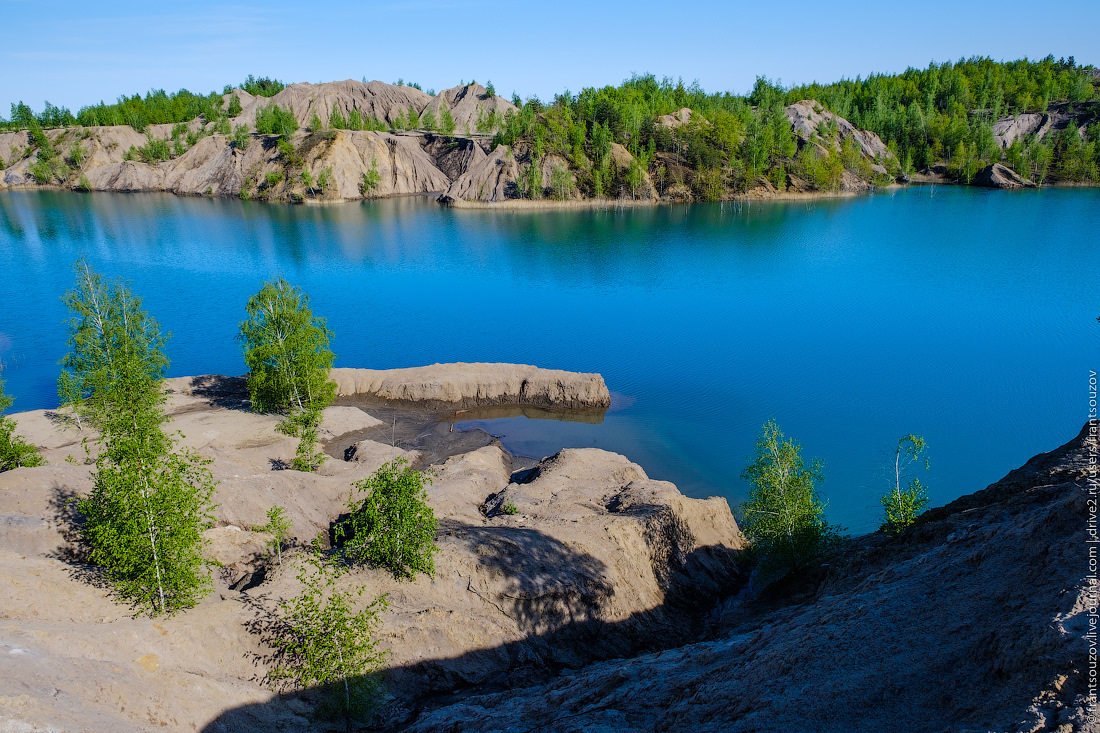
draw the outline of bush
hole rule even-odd
[[[814,484],[824,479],[822,461],[814,459],[808,468],[801,457],[801,445],[790,439],[786,440],[774,420],[769,420],[761,429],[753,462],[742,472],[742,478],[752,485],[748,500],[741,507],[741,530],[752,543],[751,553],[762,575],[768,579],[804,570],[820,562],[834,550],[841,539],[841,529],[827,523],[824,517],[824,506],[820,500]]]
[[[356,612],[354,608],[365,589],[339,591],[334,587],[340,575],[339,569],[317,556],[312,556],[300,567],[297,576],[304,589],[298,596],[280,604],[281,617],[271,630],[269,642],[277,651],[277,664],[267,675],[275,685],[287,680],[299,688],[318,686],[327,687],[330,694],[328,709],[322,708],[319,712],[331,712],[335,700],[345,718],[348,731],[352,730],[352,719],[364,719],[377,705],[382,681],[381,669],[387,653],[379,649],[374,634],[380,624],[379,613],[387,607],[385,597],[381,596]]]
[[[284,109],[275,103],[270,104],[258,110],[256,120],[256,128],[259,133],[266,135],[272,135],[287,136],[293,134],[299,126],[292,109]]]
[[[147,134],[147,141],[146,145],[136,149],[142,161],[152,164],[157,162],[169,160],[171,154],[168,141],[164,139],[154,138],[151,134]]]
[[[14,420],[0,414],[0,472],[20,467],[32,467],[44,465],[45,461],[40,454],[37,448],[15,434],[16,424]],[[8,409],[13,403],[13,398],[5,394],[3,389],[4,381],[0,378],[0,413]]]
[[[430,477],[409,467],[406,459],[398,458],[380,467],[371,477],[355,483],[354,489],[368,494],[361,504],[356,502],[354,490],[348,504],[349,519],[336,530],[337,541],[342,541],[345,556],[351,563],[369,563],[387,567],[396,578],[412,579],[417,572],[434,575],[433,555],[438,549],[434,544],[437,521],[431,508],[426,502],[425,482],[430,483]]]
[[[235,117],[241,114],[243,108],[238,95],[234,92],[231,96],[226,112],[227,116],[231,118]]]
[[[241,150],[246,149],[251,141],[251,136],[248,129],[244,124],[234,126],[231,141],[234,148]]]

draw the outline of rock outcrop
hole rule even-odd
[[[606,731],[692,730],[699,731],[817,730],[822,731],[944,730],[1059,731],[1096,730],[1088,715],[1088,638],[1097,591],[1086,575],[1086,530],[1095,519],[1095,493],[1089,493],[1090,457],[1096,458],[1096,422],[1060,449],[1036,457],[989,488],[929,512],[924,522],[895,539],[876,534],[857,539],[829,569],[809,599],[747,617],[738,600],[729,601],[715,619],[729,618],[729,629],[713,638],[670,651],[596,664],[545,683],[514,690],[490,690],[422,714],[406,731],[507,731],[511,730]]]
[[[786,107],[786,115],[792,126],[795,133],[802,141],[820,145],[827,145],[839,152],[841,141],[851,138],[858,144],[861,154],[871,165],[874,170],[882,175],[886,173],[883,163],[894,158],[893,154],[875,133],[857,128],[847,120],[825,109],[816,100],[803,100]],[[836,126],[836,137],[828,140],[822,139],[820,127],[826,123]]]
[[[602,377],[593,373],[579,373],[513,364],[456,363],[387,370],[336,368],[330,374],[337,385],[337,396],[367,398],[395,404],[447,409],[456,409],[501,405],[525,405],[565,409],[607,409],[610,405],[610,394]]]
[[[1052,134],[1060,132],[1068,128],[1074,129],[1083,139],[1086,128],[1090,125],[1100,121],[1100,102],[1090,102],[1078,103],[1069,102],[1051,105],[1046,112],[1032,112],[998,119],[993,126],[994,139],[1004,150],[1017,141],[1023,142],[1029,138],[1039,142]]]
[[[1031,187],[1035,186],[1034,182],[1024,178],[1011,169],[999,163],[995,163],[984,168],[976,174],[972,181],[972,185],[989,188],[1008,189]]]
[[[45,411],[14,415],[21,433],[42,448],[51,465],[0,473],[0,668],[0,726],[17,730],[308,730],[316,695],[274,696],[263,684],[266,626],[279,600],[299,592],[293,551],[279,565],[265,556],[268,536],[256,530],[270,505],[285,506],[298,542],[308,542],[346,510],[350,487],[403,449],[360,436],[381,432],[379,420],[354,406],[328,407],[321,426],[329,447],[355,439],[353,460],[332,459],[313,475],[281,469],[293,454],[296,441],[274,431],[279,418],[243,411],[242,380],[206,377],[169,380],[169,428],[188,436],[182,441],[213,461],[217,526],[207,532],[211,554],[219,563],[215,592],[196,608],[169,618],[132,617],[128,608],[115,603],[71,543],[75,518],[68,500],[90,489],[89,466],[65,458],[81,453],[80,440],[95,437]],[[367,598],[389,594],[380,638],[389,655],[387,726],[411,720],[425,699],[502,679],[539,681],[561,669],[688,641],[700,628],[706,609],[737,587],[740,578],[735,559],[742,542],[726,501],[686,499],[670,484],[649,479],[643,470],[623,457],[595,449],[568,450],[518,473],[500,446],[482,433],[479,445],[438,461],[427,498],[440,522],[435,576],[402,583],[380,568],[360,568],[340,578],[341,587],[365,586]],[[473,434],[441,432],[464,445]],[[504,500],[517,507],[512,515],[501,511]]]

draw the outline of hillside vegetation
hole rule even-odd
[[[1100,71],[1051,56],[1039,61],[974,58],[852,80],[787,88],[760,77],[749,94],[716,93],[649,75],[632,77],[619,85],[558,94],[551,100],[503,98],[492,87],[469,83],[437,93],[413,85],[347,81],[313,85],[254,78],[209,95],[158,90],[80,109],[77,113],[49,104],[38,114],[20,101],[0,125],[15,136],[0,134],[0,165],[10,168],[3,185],[63,185],[86,190],[154,190],[288,200],[362,197],[441,190],[452,200],[497,202],[508,199],[619,199],[714,200],[785,193],[857,192],[914,179],[965,183],[998,180],[1014,185],[1100,182]],[[206,136],[216,140],[188,159],[182,158]],[[416,143],[391,138],[411,135]],[[259,136],[263,151],[251,149]]]

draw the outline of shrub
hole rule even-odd
[[[398,458],[380,467],[371,477],[355,483],[354,489],[368,494],[361,503],[356,501],[354,490],[348,502],[349,520],[336,528],[337,541],[343,541],[344,556],[352,563],[370,563],[388,568],[396,578],[412,579],[418,571],[434,576],[433,554],[438,550],[434,544],[437,522],[433,511],[426,501],[425,483],[431,480],[421,472],[410,468],[406,459]]]
[[[45,461],[35,446],[28,443],[22,438],[15,434],[16,424],[14,420],[0,414],[0,472],[20,467],[32,467],[44,465]],[[0,413],[8,409],[13,403],[13,398],[5,394],[3,389],[4,381],[0,378]]]
[[[28,168],[28,172],[33,176],[37,183],[42,184],[50,182],[53,177],[53,169],[48,160],[38,157]]]
[[[280,567],[282,560],[282,551],[287,544],[292,526],[291,522],[285,515],[285,510],[282,506],[274,505],[266,513],[268,520],[266,524],[255,527],[255,531],[269,533],[272,537],[268,544],[275,553]]]
[[[234,148],[242,150],[247,148],[252,139],[247,126],[241,124],[234,126],[232,136],[231,142]]]
[[[318,686],[328,687],[331,699],[338,699],[348,730],[352,730],[352,719],[363,718],[376,707],[382,682],[381,669],[386,657],[374,635],[380,623],[379,613],[387,607],[385,597],[381,596],[356,612],[357,599],[363,595],[364,587],[342,591],[336,590],[336,582],[340,575],[339,569],[318,556],[312,556],[300,567],[297,577],[303,588],[298,596],[280,604],[281,617],[274,627],[269,642],[277,651],[277,665],[269,671],[268,677],[275,685],[287,680],[299,688]]]
[[[761,429],[753,462],[742,471],[742,478],[751,484],[748,500],[741,507],[741,530],[752,543],[751,552],[763,576],[769,578],[800,571],[820,562],[833,551],[841,539],[840,528],[827,523],[824,517],[824,506],[820,500],[814,484],[824,479],[822,462],[815,459],[807,468],[801,456],[801,445],[790,439],[786,440],[774,420],[769,420]]]
[[[274,103],[272,103],[259,109],[257,113],[256,128],[259,133],[266,135],[288,136],[297,130],[299,126],[292,109],[285,109]]]
[[[231,118],[236,117],[241,114],[243,108],[238,95],[234,92],[230,98],[226,112],[227,116]]]
[[[167,161],[170,157],[170,149],[167,139],[154,138],[151,134],[147,134],[147,144],[137,149],[137,153],[144,162],[152,164],[162,161]]]
[[[377,159],[372,157],[372,164],[370,169],[363,174],[363,194],[368,195],[375,191],[381,182],[381,176],[377,167]]]

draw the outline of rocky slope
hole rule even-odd
[[[1069,128],[1076,129],[1083,139],[1087,126],[1100,121],[1100,101],[1086,103],[1064,103],[1051,105],[1046,113],[1030,113],[1000,118],[993,125],[994,138],[1001,147],[1006,149],[1017,141],[1023,141],[1031,135],[1036,140],[1042,140],[1048,136]]]
[[[293,555],[280,567],[263,556],[267,535],[254,531],[271,505],[285,506],[300,543],[325,532],[345,508],[352,484],[398,454],[435,471],[428,498],[440,522],[436,577],[399,583],[381,569],[360,569],[341,579],[342,584],[366,586],[366,595],[389,594],[380,637],[389,657],[387,726],[413,719],[423,701],[506,678],[513,684],[538,681],[560,669],[685,642],[698,632],[708,607],[739,584],[736,556],[742,541],[725,499],[687,500],[670,484],[649,479],[641,468],[621,456],[594,449],[564,451],[531,467],[514,465],[511,457],[485,433],[450,431],[449,424],[398,414],[401,445],[389,445],[391,411],[376,418],[353,404],[327,408],[321,428],[332,457],[315,475],[283,470],[297,443],[275,431],[277,418],[245,412],[241,379],[214,377],[169,380],[171,427],[186,436],[182,441],[213,461],[217,526],[207,532],[212,557],[220,563],[215,592],[196,608],[171,618],[134,618],[110,597],[72,543],[73,513],[66,501],[91,487],[80,441],[95,434],[66,424],[48,410],[15,415],[21,433],[43,449],[50,465],[0,473],[0,677],[0,730],[309,730],[316,694],[274,695],[263,683],[268,648],[262,630],[279,600],[297,594]],[[480,394],[504,383],[495,364]],[[517,368],[518,381],[532,381],[531,368]],[[506,501],[518,507],[514,515],[500,511]],[[579,375],[578,383],[594,384],[593,375]],[[413,379],[408,395],[427,384]]]
[[[495,129],[515,105],[476,84],[463,85],[432,96],[412,87],[351,81],[290,85],[271,98],[258,98],[239,89],[223,97],[226,107],[235,94],[243,109],[227,122],[229,130],[242,125],[253,131],[243,144],[218,131],[215,122],[197,119],[185,125],[152,125],[141,134],[127,126],[52,130],[45,132],[57,154],[46,177],[35,167],[39,157],[27,131],[0,133],[0,189],[50,185],[98,191],[164,191],[182,195],[212,195],[284,201],[344,201],[393,195],[441,193],[445,202],[498,203],[516,199],[533,160],[527,142],[494,146],[490,136],[477,134],[479,122]],[[860,130],[808,100],[787,107],[787,116],[803,144],[837,148],[849,136],[856,140],[869,171],[885,174],[884,162],[893,157],[875,134]],[[347,119],[353,111],[397,128],[410,110],[439,118],[445,107],[455,121],[455,136],[418,132],[380,132],[327,129],[335,112]],[[538,163],[543,192],[559,199],[581,201],[576,171],[559,154],[542,155]],[[280,149],[277,138],[254,133],[257,111],[270,103],[292,110],[302,129],[287,137],[291,147]],[[639,185],[618,192],[624,199],[653,201],[660,198],[648,171],[642,174]],[[619,177],[633,165],[633,157],[622,145],[612,144],[611,164]],[[843,193],[869,190],[867,181],[848,171],[840,185]],[[687,109],[660,119],[659,124],[673,128],[697,121]],[[142,152],[154,141],[167,141],[172,154],[164,161]],[[692,193],[682,185],[664,192],[668,200],[691,199]],[[824,141],[817,128],[825,121],[839,128],[837,138]],[[775,194],[765,181],[751,196]],[[315,115],[322,129],[309,128]],[[793,181],[795,193],[807,188]],[[683,162],[666,161],[673,169]]]
[[[896,539],[877,534],[855,540],[803,601],[756,613],[734,598],[714,614],[728,629],[706,641],[630,659],[598,663],[540,685],[473,696],[421,715],[406,731],[488,731],[533,730],[578,731],[749,731],[772,730],[859,731],[1097,731],[1087,709],[1087,633],[1096,629],[1087,609],[1096,605],[1096,591],[1086,574],[1086,530],[1095,515],[1095,493],[1088,489],[1089,468],[1095,473],[1096,423],[1059,449],[1036,457],[992,486],[927,513],[925,522]]]

